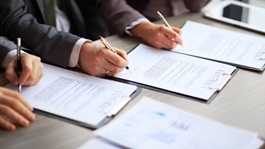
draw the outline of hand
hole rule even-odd
[[[172,49],[178,44],[182,45],[183,43],[183,42],[180,36],[181,34],[181,30],[177,28],[173,27],[172,26],[173,31],[164,25],[158,25],[151,22],[146,21],[139,24],[132,28],[131,31],[134,35],[140,38],[148,44],[156,48],[161,49]]]
[[[20,94],[14,91],[1,87],[0,88],[0,127],[4,128],[11,131],[15,130],[16,128],[15,124],[18,124],[25,127],[29,126],[30,122],[32,122],[35,120],[35,116],[32,112],[33,108],[24,100]]]
[[[117,73],[123,71],[124,67],[128,65],[128,61],[126,56],[126,52],[118,49],[114,48],[115,49],[117,53],[114,53],[101,45],[97,45],[96,43],[91,43],[87,42],[82,45],[79,56],[79,65],[83,71],[93,76],[105,76],[107,75],[112,76]]]
[[[40,58],[26,53],[22,53],[21,56],[22,71],[20,77],[18,78],[16,71],[17,59],[15,58],[10,62],[6,69],[5,77],[13,84],[17,85],[17,84],[29,86],[35,85],[41,78],[42,77],[44,72],[42,62],[41,64]]]

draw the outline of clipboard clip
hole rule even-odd
[[[231,75],[227,73],[222,70],[218,70],[203,86],[205,88],[209,88],[207,89],[221,91],[231,78],[232,77]]]
[[[222,84],[220,84],[220,85],[217,89],[217,91],[221,91],[223,88],[228,82],[231,78],[231,75],[228,75],[225,80],[224,80]]]
[[[108,117],[111,117],[115,115],[124,107],[125,107],[125,104],[126,106],[131,99],[132,98],[128,97],[124,99],[118,104],[113,107],[110,107],[110,109],[107,109],[106,112],[105,112]]]

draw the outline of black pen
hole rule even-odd
[[[105,47],[110,50],[114,53],[117,53],[113,47],[111,46],[110,45],[102,36],[99,36],[100,40]],[[130,72],[132,72],[128,66],[124,67]]]
[[[22,69],[21,60],[21,38],[17,38],[17,70],[16,68],[17,73],[16,71],[18,78],[19,78],[21,74]],[[20,84],[18,84],[18,92],[22,92],[21,91],[22,88]]]

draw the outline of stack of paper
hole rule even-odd
[[[149,149],[178,149],[244,149],[255,149],[261,146],[264,142],[259,139],[257,134],[226,125],[189,113],[145,97],[136,104],[136,105],[123,115],[105,126],[95,131],[95,134],[107,140],[113,142],[111,143],[100,140],[93,140],[93,148],[103,143],[106,146],[111,146],[116,149],[121,148],[113,144],[119,145],[126,148]],[[86,145],[89,145],[91,142]]]

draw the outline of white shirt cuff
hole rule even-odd
[[[136,26],[137,25],[143,22],[148,21],[150,21],[148,19],[144,18],[140,18],[138,19],[130,24],[130,25],[125,28],[125,33],[131,36],[133,36],[133,35],[129,30]]]
[[[70,59],[69,61],[69,65],[67,66],[72,67],[76,67],[78,63],[79,58],[79,54],[82,46],[85,42],[92,42],[91,40],[87,40],[87,39],[82,38],[78,40],[75,44],[71,53]]]

